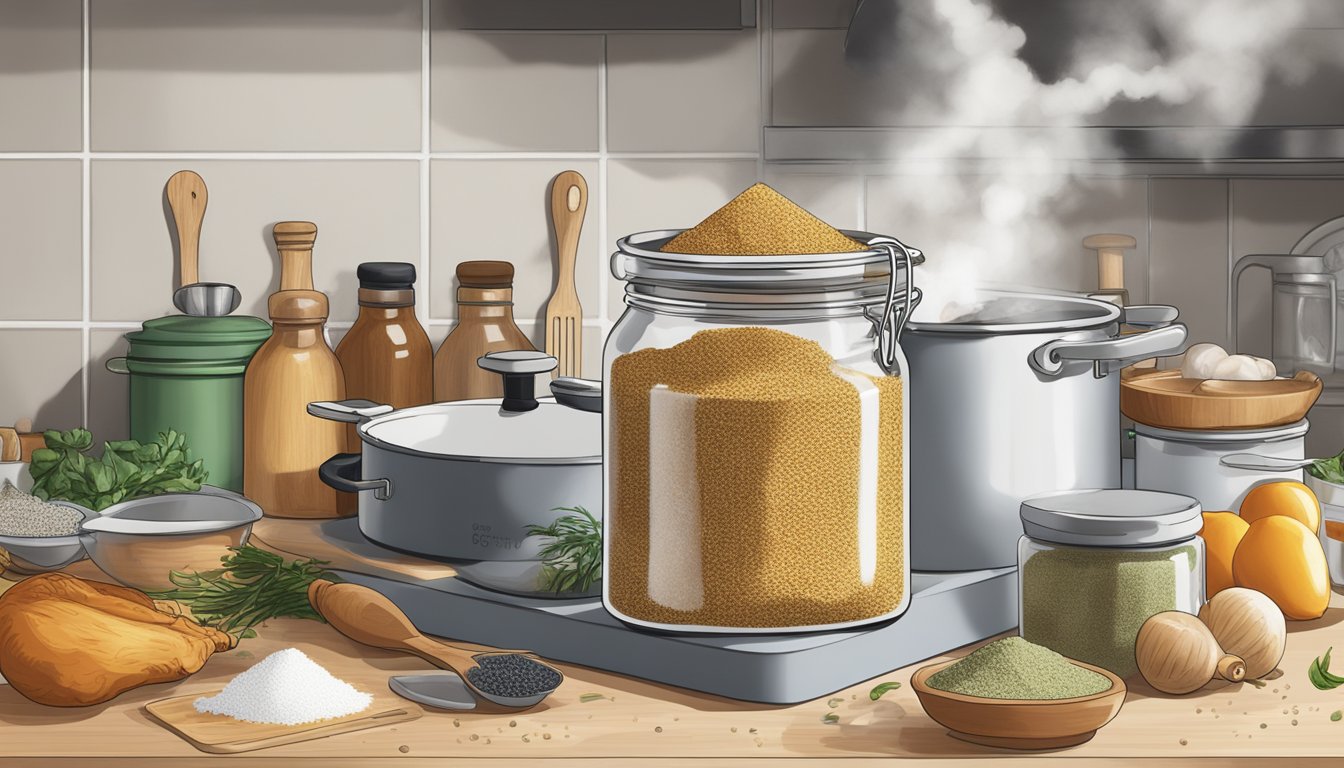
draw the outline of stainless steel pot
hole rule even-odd
[[[1016,563],[1021,501],[1050,491],[1120,487],[1119,368],[1131,362],[1174,351],[1183,345],[1187,332],[1171,306],[1133,306],[1122,309],[1108,303],[1066,295],[994,292],[973,315],[950,322],[929,323],[912,318],[901,341],[910,365],[911,507],[912,569],[926,571],[959,571],[1011,566]],[[1152,327],[1147,332],[1120,336],[1121,323]]]
[[[505,375],[505,398],[441,403],[399,410],[362,400],[311,403],[307,411],[322,418],[358,424],[363,454],[338,454],[323,464],[319,474],[331,487],[360,494],[358,521],[363,535],[379,545],[420,555],[453,560],[490,561],[536,560],[535,538],[525,543],[527,525],[547,525],[566,513],[556,508],[581,506],[599,517],[602,499],[600,415],[532,396],[534,376],[555,368],[555,359],[538,352],[501,352],[481,357],[480,366]]]

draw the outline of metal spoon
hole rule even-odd
[[[1231,468],[1244,470],[1270,472],[1289,471],[1305,468],[1314,464],[1319,459],[1295,459],[1265,456],[1249,453],[1238,453],[1222,456],[1219,460],[1220,465]]]
[[[177,230],[179,245],[179,267],[181,286],[174,292],[173,301],[175,306],[186,315],[212,317],[227,315],[236,309],[241,303],[241,294],[235,286],[226,283],[200,282],[198,278],[199,239],[208,197],[207,189],[202,178],[193,171],[183,170],[174,174],[167,183],[166,192]]]
[[[383,649],[409,652],[440,668],[455,672],[476,697],[508,709],[527,709],[541,702],[554,688],[524,697],[501,696],[483,691],[471,681],[468,671],[486,657],[526,655],[508,651],[471,651],[427,638],[417,630],[407,616],[384,595],[367,587],[350,583],[336,583],[319,579],[310,584],[308,595],[310,604],[334,628],[356,642]],[[527,655],[535,663],[548,668],[559,676],[558,686],[564,679],[559,670]]]

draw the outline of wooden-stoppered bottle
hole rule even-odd
[[[433,399],[433,370],[434,350],[427,334],[414,313],[416,269],[413,264],[401,262],[365,262],[357,267],[359,313],[356,321],[334,350],[344,371],[346,396],[390,405],[399,409],[430,403]],[[347,451],[359,451],[360,446],[355,427],[347,427]]]
[[[490,352],[516,350],[536,350],[531,341],[514,322],[512,292],[514,269],[510,262],[482,260],[462,262],[455,268],[460,287],[457,292],[458,321],[440,347],[434,359],[434,400],[439,401],[503,397],[503,380],[498,374],[478,368],[477,359]]]
[[[345,399],[345,384],[340,362],[325,341],[324,328],[328,315],[328,298],[322,293],[311,289],[311,255],[317,229],[311,222],[280,222],[272,232],[282,257],[281,285],[310,287],[280,290],[269,297],[268,310],[274,329],[270,339],[258,350],[247,367],[244,384],[244,494],[261,506],[267,516],[301,518],[331,518],[354,512],[354,504],[339,505],[337,492],[319,479],[318,466],[345,447],[344,425],[307,414],[307,403]]]

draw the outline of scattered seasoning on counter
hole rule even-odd
[[[549,692],[558,687],[562,679],[556,671],[525,656],[518,654],[495,654],[477,657],[477,665],[467,671],[468,680],[479,689],[487,694],[504,697],[528,697]]]
[[[827,701],[827,705],[832,709],[838,707],[841,702],[845,701],[841,698],[832,698]]]
[[[879,684],[872,689],[869,694],[869,698],[874,701],[878,700],[887,692],[901,688],[901,683],[896,681],[890,681]]]
[[[234,678],[216,696],[199,698],[193,703],[197,712],[221,715],[248,722],[287,725],[295,725],[342,717],[364,711],[371,705],[373,697],[336,678],[297,648],[289,648],[271,654],[255,665]]]
[[[599,693],[585,693],[580,695],[579,700],[582,703],[588,703],[594,701],[608,699],[608,697]]]
[[[822,722],[829,724],[838,724],[839,720],[839,716],[835,713],[826,713],[822,718]]]
[[[19,489],[6,479],[0,489],[0,535],[23,537],[44,537],[67,536],[77,533],[83,518],[76,510],[46,502],[35,496]]]
[[[1338,722],[1342,719],[1344,719],[1344,711],[1337,710],[1330,714],[1330,720],[1334,722]]]
[[[1006,637],[984,646],[959,661],[929,677],[926,684],[939,690],[984,698],[1036,700],[1061,699],[1092,695],[1108,690],[1111,686],[1110,679],[1072,663],[1058,653],[1018,637]]]

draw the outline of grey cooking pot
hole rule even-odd
[[[912,569],[923,571],[961,571],[1011,566],[1017,563],[1017,545],[1022,533],[1019,511],[1023,500],[1049,492],[1085,488],[1117,488],[1121,485],[1119,389],[1119,369],[1128,363],[1181,349],[1187,334],[1173,306],[1118,306],[1076,296],[988,291],[983,304],[970,314],[944,322],[926,322],[917,313],[900,339],[910,366],[910,449]],[[1121,324],[1149,327],[1146,332],[1121,335]]]
[[[557,508],[580,506],[601,517],[601,415],[533,396],[534,376],[555,369],[556,360],[537,351],[493,352],[477,361],[482,367],[505,375],[505,397],[500,399],[447,402],[398,410],[364,400],[310,403],[307,411],[322,418],[358,424],[363,454],[337,454],[322,465],[318,474],[331,487],[359,494],[358,524],[363,535],[381,546],[436,558],[477,561],[520,561],[537,559],[536,538],[525,542],[529,524],[547,525],[567,513]],[[574,380],[557,379],[556,391],[569,387],[581,404],[600,403],[600,389]]]

